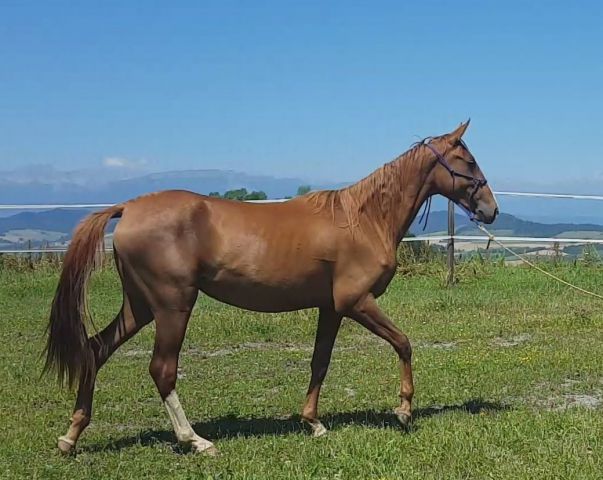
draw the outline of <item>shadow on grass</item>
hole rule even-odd
[[[194,430],[199,434],[213,441],[237,437],[248,437],[274,435],[285,435],[293,433],[309,432],[309,428],[302,423],[299,415],[283,418],[240,418],[234,415],[230,415],[203,422],[198,422],[193,425]],[[396,419],[392,411],[363,410],[343,413],[333,413],[322,416],[321,420],[329,430],[336,430],[346,426],[353,425],[382,428],[395,428],[404,431]],[[161,443],[168,443],[174,445],[174,451],[181,453],[185,451],[178,446],[173,430],[152,430],[143,432],[137,435],[83,447],[81,451],[86,452],[111,451],[118,451],[136,445],[144,446]],[[457,405],[434,406],[416,409],[413,413],[413,426],[405,431],[410,432],[417,429],[417,422],[422,419],[450,412],[461,412],[472,414],[489,413],[510,410],[509,406],[495,402],[473,399]]]

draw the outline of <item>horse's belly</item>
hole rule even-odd
[[[218,300],[245,309],[264,312],[277,312],[298,310],[308,308],[325,306],[332,304],[332,295],[330,284],[327,279],[316,276],[305,277],[292,280],[288,278],[276,279],[269,281],[258,281],[257,279],[221,272],[212,279],[202,278],[199,283],[200,290]]]

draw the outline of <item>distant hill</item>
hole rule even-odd
[[[48,211],[32,212],[22,212],[8,217],[0,218],[0,235],[16,230],[38,230],[50,232],[59,232],[69,236],[75,227],[90,211],[85,209],[56,209]],[[560,223],[547,224],[524,220],[512,215],[502,213],[489,229],[494,232],[502,232],[506,235],[543,237],[551,237],[570,232],[579,232],[586,235],[590,232],[603,232],[603,225]],[[430,214],[427,228],[423,231],[417,219],[410,229],[411,233],[418,235],[422,234],[445,233],[447,229],[447,211],[435,211]],[[456,234],[474,235],[481,234],[469,221],[465,215],[455,214]],[[112,223],[107,230],[112,232]]]
[[[492,233],[502,232],[509,236],[532,237],[553,237],[570,232],[580,232],[584,234],[599,232],[603,232],[603,225],[598,225],[591,223],[540,223],[522,219],[502,212],[488,228]],[[426,230],[419,226],[418,218],[409,230],[416,235],[446,232],[448,228],[448,211],[431,212]],[[473,225],[465,215],[455,214],[455,225],[457,235],[483,235],[480,231]]]
[[[72,170],[61,170],[47,164],[27,165],[11,170],[0,171],[0,204],[17,204],[108,203],[124,201],[145,193],[169,189],[183,189],[205,194],[245,188],[249,191],[264,191],[269,198],[281,198],[294,195],[300,185],[310,185],[313,190],[338,188],[347,184],[340,181],[350,173],[344,169],[331,181],[318,182],[307,178],[279,177],[269,174],[252,174],[239,171],[215,169],[196,169],[150,173],[144,165],[114,166],[110,167],[106,165],[88,166]],[[579,201],[502,196],[498,198],[501,210],[536,222],[547,223],[561,222],[570,223],[603,223],[603,213],[600,202],[583,200]],[[504,180],[489,179],[500,190],[535,192],[546,191],[565,193],[602,194],[603,182],[595,175],[577,182],[545,184],[527,183],[514,178],[511,184]],[[446,209],[443,197],[434,196],[433,211]],[[307,175],[322,176],[320,169],[313,169]],[[0,217],[6,216],[9,212],[0,209]],[[441,223],[434,222],[437,229],[441,229]],[[369,168],[364,173],[371,173]]]
[[[524,220],[512,215],[502,213],[488,229],[492,231],[501,230],[512,232],[511,234],[515,236],[550,237],[554,237],[564,233],[575,231],[586,232],[603,232],[603,226],[589,223],[580,223],[576,224],[572,223],[542,223]],[[457,229],[458,234],[472,235],[480,233],[478,229],[467,221],[464,225]]]
[[[0,218],[0,235],[12,230],[40,230],[58,232],[70,234],[80,220],[88,214],[90,210],[82,209],[56,209],[52,210],[39,212],[22,212],[8,217]]]
[[[504,235],[515,236],[546,237],[553,237],[570,232],[582,232],[586,234],[590,232],[603,232],[603,225],[587,223],[542,223],[525,220],[509,214],[501,213],[494,222],[488,229],[494,233],[504,231]],[[418,218],[411,227],[410,232],[416,235],[447,232],[448,224],[448,215],[446,211],[431,212],[426,230],[423,230],[418,224]],[[466,235],[480,235],[482,234],[469,220],[465,215],[455,214],[455,225],[457,234]]]

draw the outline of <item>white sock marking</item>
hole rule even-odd
[[[173,425],[176,436],[180,442],[192,444],[199,452],[207,449],[213,447],[213,443],[199,436],[195,433],[188,420],[181,405],[177,393],[173,389],[164,401],[168,414]]]

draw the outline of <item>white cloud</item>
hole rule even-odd
[[[134,160],[128,159],[121,157],[107,157],[103,159],[103,167],[114,168],[139,169],[145,166],[148,163],[144,160]]]
[[[126,165],[127,160],[117,157],[108,157],[103,160],[103,165],[107,167],[122,167]]]

